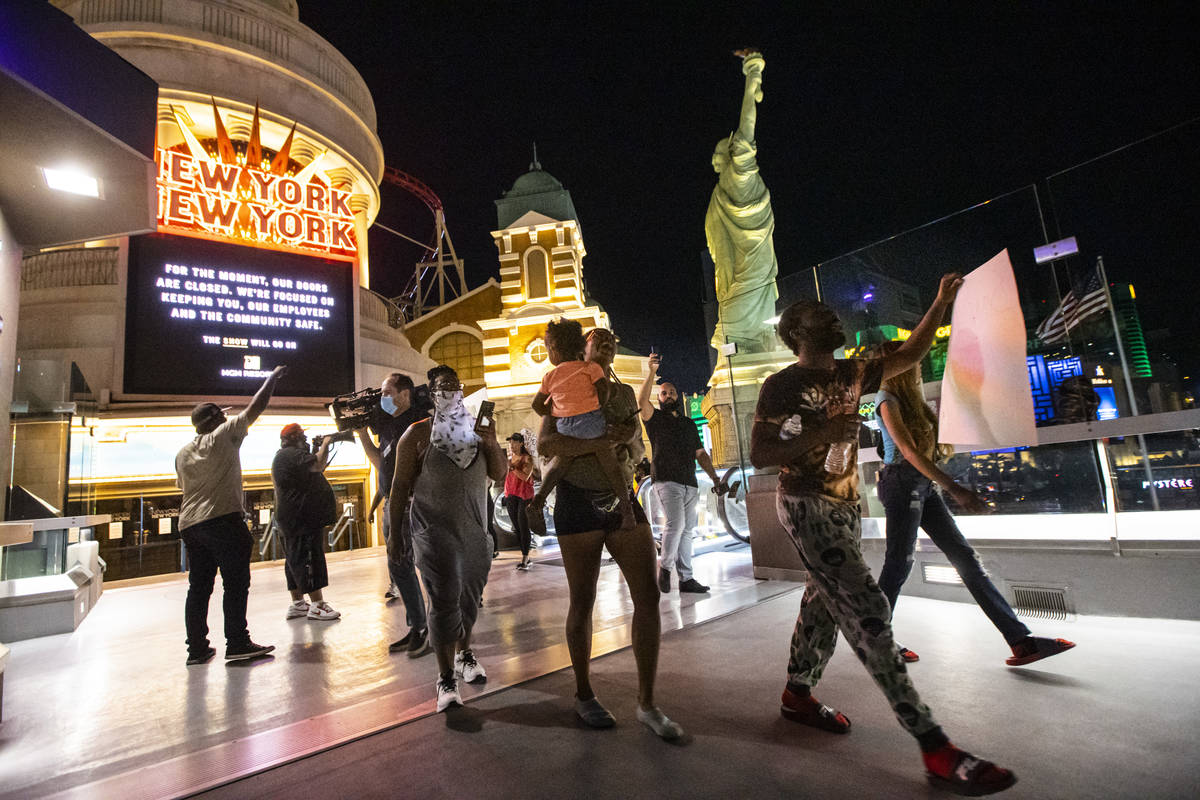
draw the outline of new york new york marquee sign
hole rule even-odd
[[[258,246],[292,248],[340,258],[354,258],[357,253],[353,213],[349,207],[350,193],[336,189],[317,179],[306,182],[243,165],[210,158],[197,158],[188,153],[159,148],[156,152],[158,165],[158,224],[161,231],[223,238]]]

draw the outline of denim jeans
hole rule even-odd
[[[666,525],[662,534],[661,543],[660,564],[664,570],[677,571],[680,582],[693,578],[692,563],[693,536],[697,521],[698,487],[667,481],[655,481],[652,485],[666,518]]]
[[[977,554],[963,536],[943,500],[931,481],[906,462],[884,466],[878,485],[878,494],[886,513],[886,557],[878,582],[893,609],[913,564],[918,528],[922,528],[933,542],[946,556],[979,606],[1004,637],[1008,644],[1013,645],[1029,635],[1029,630],[1016,616],[1012,608],[986,574]]]
[[[398,550],[389,544],[386,548],[389,575],[392,582],[398,589],[405,607],[407,624],[412,628],[424,631],[427,627],[427,613],[423,594],[413,558],[401,558],[398,554]],[[384,502],[382,521],[385,542],[389,542],[391,530],[390,515],[390,499]]]

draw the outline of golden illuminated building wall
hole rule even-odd
[[[405,334],[413,346],[433,362],[446,363],[455,368],[464,384],[464,391],[469,395],[485,386],[484,334],[478,320],[499,316],[501,309],[501,286],[494,278],[489,281],[405,324]]]
[[[536,431],[541,421],[530,407],[544,374],[551,369],[543,340],[546,323],[560,317],[579,321],[585,332],[595,327],[610,327],[607,313],[587,297],[583,282],[583,258],[586,252],[577,220],[557,220],[531,210],[504,229],[492,232],[500,264],[501,314],[478,322],[484,334],[483,355],[488,397],[496,403],[498,430],[503,434],[527,428]],[[619,353],[614,366],[619,378],[637,388],[645,371],[645,358]]]

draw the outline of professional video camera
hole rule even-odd
[[[412,406],[416,409],[429,415],[433,410],[434,406],[431,394],[427,383],[415,386],[412,395]]]
[[[381,391],[377,388],[367,388],[352,393],[336,396],[326,407],[335,421],[339,432],[350,431],[365,428],[374,421],[374,415],[383,413],[379,406]]]
[[[337,396],[326,406],[335,422],[339,432],[356,430],[369,427],[374,433],[379,431],[381,420],[387,415],[380,406],[381,390],[377,388],[366,388],[355,392]],[[433,411],[433,402],[427,385],[422,384],[414,387],[411,403],[414,408],[427,414]]]
[[[340,442],[349,442],[354,440],[354,430],[346,430],[330,434],[314,435],[311,439],[311,444],[312,452],[315,454],[326,440],[333,444]]]

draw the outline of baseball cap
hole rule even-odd
[[[280,433],[280,438],[287,438],[298,435],[304,434],[304,429],[297,423],[293,422],[283,427]]]
[[[191,413],[191,421],[194,427],[199,428],[202,424],[211,419],[230,410],[232,407],[221,407],[212,402],[200,404],[194,407]]]
[[[519,432],[515,432],[506,438],[506,441],[515,441],[519,442],[524,443],[525,439],[523,434]]]

